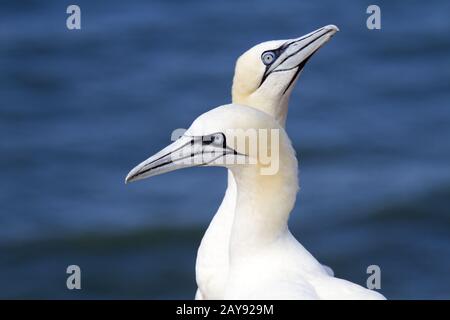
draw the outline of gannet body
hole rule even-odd
[[[299,75],[308,59],[339,30],[335,25],[328,25],[296,39],[268,41],[255,46],[243,54],[238,60],[236,64],[232,90],[232,99],[233,103],[244,105],[258,109],[273,117],[284,127],[287,115],[289,99]],[[231,171],[229,171],[227,188],[222,202],[217,212],[214,216],[202,240],[198,251],[196,263],[196,279],[198,288],[195,299],[223,299],[225,293],[224,289],[227,281],[229,265],[229,241],[236,202],[236,185]],[[331,268],[324,266],[328,273],[333,275]]]
[[[216,108],[198,117],[181,138],[132,169],[126,178],[126,183],[179,169],[196,166],[219,166],[228,168],[232,172],[236,185],[236,205],[230,234],[228,275],[224,290],[224,298],[229,299],[384,299],[383,295],[347,281],[330,276],[319,262],[298,242],[290,232],[287,224],[290,213],[295,203],[298,184],[297,160],[289,138],[281,125],[272,117],[265,113],[249,107],[231,104]],[[240,144],[235,141],[247,141],[246,134],[252,130],[269,133],[271,137],[257,136],[256,149],[249,147],[249,143]],[[264,172],[268,164],[262,160],[261,151],[264,147],[273,157],[270,164],[277,163],[276,169],[268,174]]]

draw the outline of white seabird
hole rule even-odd
[[[287,224],[289,215],[295,203],[298,184],[297,160],[289,138],[281,125],[272,117],[253,108],[237,105],[226,105],[214,109],[198,117],[181,138],[132,169],[126,178],[126,183],[179,169],[195,166],[221,166],[230,169],[236,182],[236,203],[229,244],[229,268],[224,297],[226,299],[385,299],[382,295],[353,283],[329,275],[322,266],[294,237],[290,232]],[[264,147],[277,158],[278,169],[270,174],[261,174],[268,164],[262,160],[260,149]],[[235,141],[248,141],[248,132],[254,130],[275,130],[279,136],[256,136],[256,149],[251,148],[248,143],[240,144]]]
[[[284,127],[287,115],[289,99],[298,77],[309,58],[337,32],[338,28],[334,25],[327,25],[301,37],[294,39],[269,41],[256,45],[243,54],[237,61],[234,75],[232,91],[232,103],[249,106],[265,112],[273,117]],[[232,172],[228,171],[228,186],[222,202],[217,212],[214,216],[202,240],[198,251],[196,263],[196,279],[198,287],[195,299],[222,299],[224,295],[224,289],[228,277],[229,261],[229,242],[236,201],[236,188]],[[333,271],[329,268],[324,266],[331,275]]]

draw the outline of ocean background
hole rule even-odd
[[[368,265],[377,264],[381,269],[381,291],[388,299],[450,299],[450,1],[376,1],[381,8],[382,30],[366,29],[366,9],[373,1],[242,1],[9,1],[0,1],[0,298],[49,299],[109,299],[192,299],[196,290],[194,266],[200,240],[220,202],[226,186],[225,168],[191,168],[125,186],[124,177],[132,167],[169,143],[172,130],[187,127],[196,116],[216,106],[230,102],[230,91],[235,61],[240,54],[261,41],[298,37],[327,24],[337,24],[341,30],[308,62],[292,94],[287,129],[299,156],[301,189],[289,226],[301,243],[322,262],[332,267],[337,276],[365,285]],[[66,288],[66,267],[74,263],[82,267],[82,289],[70,291]],[[66,8],[70,3],[81,6],[82,30],[70,31],[66,28]]]

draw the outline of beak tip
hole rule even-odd
[[[336,32],[340,31],[340,30],[336,25],[332,24],[325,26],[324,28],[328,30],[334,30]]]
[[[126,177],[124,183],[127,184],[131,182],[133,182],[133,176],[134,176],[132,172],[130,172]]]

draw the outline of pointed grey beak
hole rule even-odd
[[[125,183],[132,182],[153,176],[184,168],[207,165],[224,156],[225,155],[234,153],[234,149],[228,148],[224,142],[224,137],[220,142],[218,138],[223,134],[219,133],[210,136],[200,137],[183,136],[168,146],[138,165],[130,171],[125,179]]]
[[[334,34],[340,30],[334,25],[327,25],[301,37],[287,41],[287,42],[277,49],[273,51],[277,58],[269,65],[266,68],[262,82],[272,73],[275,72],[285,71],[294,69],[298,67],[297,73],[302,69],[310,57],[334,35]]]
[[[136,181],[142,179],[174,170],[181,167],[181,162],[186,157],[188,150],[190,155],[193,138],[182,136],[182,137],[138,165],[129,172],[125,180],[125,183]]]

